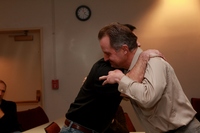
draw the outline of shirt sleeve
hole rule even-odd
[[[158,57],[154,57],[149,60],[142,83],[139,83],[133,80],[126,76],[125,76],[121,79],[119,83],[118,90],[122,93],[126,94],[128,96],[132,99],[136,101],[136,103],[142,107],[146,108],[150,108],[154,106],[161,97],[165,89],[167,84],[166,83],[166,77],[167,71],[166,66],[167,68],[167,62],[162,59],[163,58]]]

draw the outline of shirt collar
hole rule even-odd
[[[138,47],[135,54],[133,58],[130,66],[128,70],[129,72],[131,70],[136,63],[139,57],[139,55],[144,51],[139,47]]]

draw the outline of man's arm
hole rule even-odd
[[[145,72],[147,64],[147,62],[148,62],[150,58],[158,56],[164,58],[164,56],[157,50],[153,50],[149,49],[151,50],[147,50],[141,53],[135,65],[134,66],[126,75],[127,76],[133,80],[141,83],[144,77]],[[103,80],[104,80],[103,85],[110,83],[109,84],[119,83],[119,82],[124,75],[120,70],[113,70],[115,71],[110,71],[107,76],[102,76],[98,79]]]
[[[149,59],[149,56],[144,53],[141,53],[140,56],[137,61],[133,68],[129,71],[126,75],[127,76],[133,80],[139,82],[141,82],[143,80],[146,67],[146,65]],[[107,76],[102,76],[98,79],[103,80],[104,80],[103,85],[110,83],[109,84],[119,83],[119,82],[124,75],[121,71],[117,69],[118,70],[110,71]]]
[[[146,70],[147,64],[150,58],[157,57],[161,57],[165,59],[165,57],[157,50],[150,49],[150,50],[143,51],[140,55],[135,65],[134,66],[126,75],[127,76],[133,80],[138,82],[141,83],[144,78],[144,75]]]

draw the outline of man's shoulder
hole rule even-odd
[[[3,103],[7,105],[12,105],[10,106],[15,105],[16,105],[16,103],[12,101],[6,100],[3,99],[2,102]]]
[[[110,61],[105,61],[104,58],[102,58],[98,60],[95,64],[100,64],[98,65],[105,64],[111,67],[110,63],[108,62]]]
[[[108,61],[104,61],[103,57],[102,59],[98,60],[93,66],[92,68],[92,72],[96,73],[97,74],[98,73],[102,75],[106,75],[105,74],[107,75],[109,71],[114,70],[113,66],[112,68],[110,62]]]

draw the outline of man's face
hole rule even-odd
[[[5,85],[2,83],[0,83],[0,102],[2,100],[6,90]]]
[[[100,45],[102,50],[104,54],[104,59],[105,61],[109,61],[110,62],[112,67],[117,68],[124,68],[124,65],[127,63],[125,63],[127,58],[124,53],[124,50],[120,48],[120,49],[116,51],[115,49],[111,47],[110,42],[110,40],[108,36],[103,37],[100,41]]]

